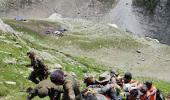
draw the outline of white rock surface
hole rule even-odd
[[[16,33],[10,26],[6,24],[0,19],[0,30],[4,31],[2,32],[7,32]]]
[[[6,84],[11,85],[16,85],[16,82],[12,81],[5,81]]]
[[[119,28],[116,24],[112,24],[108,23],[109,26],[113,27],[118,29]]]
[[[17,63],[17,59],[13,58],[6,58],[2,61],[4,61],[4,63],[9,64],[16,64]]]
[[[54,13],[48,17],[48,19],[53,20],[62,19],[62,15],[57,13]]]

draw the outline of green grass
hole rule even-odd
[[[95,59],[90,58],[79,55],[80,56],[74,56],[58,50],[61,47],[66,47],[70,45],[73,46],[77,46],[81,49],[87,51],[93,51],[97,50],[101,48],[107,48],[130,49],[134,49],[138,48],[143,47],[143,44],[139,42],[129,35],[119,36],[110,35],[108,36],[103,36],[83,35],[86,33],[76,32],[71,32],[63,37],[58,39],[56,39],[56,37],[47,36],[37,33],[41,31],[35,30],[31,27],[41,28],[42,26],[45,27],[53,26],[57,27],[61,26],[57,23],[53,23],[45,21],[38,21],[32,20],[28,22],[20,22],[12,20],[7,20],[6,18],[5,22],[12,26],[15,30],[22,32],[21,36],[21,40],[13,36],[9,33],[4,33],[0,32],[0,88],[0,97],[7,97],[7,100],[23,100],[25,99],[27,94],[23,92],[19,92],[20,90],[24,90],[28,87],[31,86],[35,86],[35,85],[27,80],[27,78],[30,72],[25,66],[26,64],[30,63],[29,59],[26,56],[26,52],[27,52],[29,48],[34,48],[40,52],[40,53],[45,50],[55,58],[52,60],[47,58],[44,62],[50,65],[53,64],[58,63],[62,65],[66,71],[70,72],[74,72],[77,76],[79,80],[83,80],[83,74],[87,72],[96,72],[97,74],[110,70],[109,66],[106,66],[102,64],[98,64],[95,60]],[[168,82],[160,81],[156,81],[154,80],[155,85],[162,90],[165,94],[165,95],[170,91],[170,87]],[[4,62],[4,59],[11,59],[9,58],[15,58],[17,63],[13,64],[8,64]],[[5,84],[4,81],[13,81],[17,83],[16,86],[10,85]],[[143,81],[147,80],[144,78],[136,78],[142,81]],[[33,99],[36,100],[40,100],[37,98]],[[48,100],[48,97],[43,100]],[[22,47],[17,47],[20,46]],[[82,87],[84,86],[83,84]]]
[[[37,26],[44,26],[42,27],[37,27],[41,30],[42,30],[46,29],[44,27],[59,27],[59,26],[56,21],[56,23],[44,21],[41,21],[29,20],[29,22],[19,22],[12,20],[7,20],[7,19],[3,21],[8,24],[16,30],[21,32],[25,32],[22,37],[27,41],[31,43],[34,42],[34,44],[37,43],[46,45],[51,46],[55,47],[53,48],[67,47],[71,45],[72,46],[79,46],[80,49],[85,50],[97,50],[103,48],[110,48],[129,49],[133,49],[138,48],[143,46],[143,44],[137,41],[130,35],[125,34],[120,36],[111,35],[107,36],[94,36],[89,34],[85,35],[84,34],[86,33],[80,32],[70,32],[66,33],[66,35],[61,38],[56,39],[56,37],[53,37],[40,34],[40,31],[32,30],[34,29],[30,28],[32,24],[32,27]],[[110,30],[112,30],[111,28]]]
[[[0,85],[0,96],[6,96],[10,95],[15,96],[15,93],[19,93],[17,92],[21,90],[21,89],[25,89],[28,86],[33,85],[23,76],[28,75],[28,71],[25,70],[27,70],[24,65],[21,64],[22,61],[27,61],[27,59],[23,56],[25,56],[24,54],[26,53],[27,49],[25,46],[15,39],[14,38],[10,33],[0,33],[0,36],[6,37],[5,38],[0,40],[4,40],[8,41],[8,43],[1,41],[0,44],[0,64],[0,82],[3,82]],[[8,59],[10,58],[15,58],[17,63],[15,64],[9,64],[4,62],[4,59]],[[16,85],[11,85],[5,84],[5,81],[12,81],[16,82]],[[23,47],[21,48],[16,47],[16,42],[18,46],[19,45]]]
[[[2,83],[0,86],[0,88],[3,88],[0,91],[0,96],[8,97],[9,99],[10,100],[10,98],[13,98],[13,100],[23,100],[23,98],[26,98],[26,93],[21,93],[18,91],[24,90],[28,87],[30,86],[34,86],[34,84],[30,83],[26,78],[29,74],[30,72],[24,65],[28,63],[29,63],[29,59],[26,57],[26,53],[28,50],[27,46],[32,47],[33,47],[36,49],[41,51],[41,50],[45,49],[49,50],[49,53],[53,54],[51,55],[56,55],[56,57],[59,57],[60,61],[53,62],[54,63],[60,63],[64,66],[66,71],[70,71],[76,73],[77,76],[78,74],[78,79],[82,79],[83,77],[83,73],[87,72],[92,71],[100,72],[103,71],[99,64],[96,63],[95,64],[93,59],[78,57],[72,57],[71,55],[70,59],[71,59],[78,62],[78,64],[73,64],[65,59],[67,58],[69,54],[59,54],[63,56],[58,56],[58,53],[49,48],[48,48],[37,43],[39,41],[43,41],[45,38],[40,36],[35,33],[32,31],[20,28],[17,30],[26,32],[24,35],[27,36],[27,32],[29,33],[28,35],[32,37],[36,42],[33,42],[28,39],[24,38],[22,38],[26,44],[26,45],[21,43],[20,40],[19,40],[14,37],[9,33],[1,33],[0,36],[6,38],[2,40],[7,40],[4,42],[0,42],[0,52],[1,50],[0,61],[1,64],[0,69],[0,78],[2,82]],[[4,59],[7,58],[5,59],[11,58],[15,58],[17,63],[15,64],[10,64],[4,63]],[[8,85],[4,83],[6,81],[13,81],[17,83],[16,85]],[[16,44],[22,46],[22,48],[19,48],[15,46]],[[10,43],[6,44],[6,42],[7,41]],[[51,62],[46,61],[46,62],[51,63],[53,63]],[[49,37],[46,38],[47,40]]]

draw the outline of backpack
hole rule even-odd
[[[156,100],[165,100],[165,99],[161,90],[157,89],[156,94]]]

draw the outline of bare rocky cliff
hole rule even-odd
[[[114,0],[104,1],[106,0],[1,0],[0,3],[0,13],[1,11],[0,17],[13,17],[18,16],[29,17],[33,17],[42,18],[47,17],[56,12],[64,16],[64,17],[68,17],[75,18],[75,17],[80,18],[87,18],[85,19],[96,17],[101,17],[106,13],[108,12],[111,7],[112,9],[113,3],[114,5]]]

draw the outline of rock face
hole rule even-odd
[[[21,16],[26,18],[29,17],[46,18],[50,15],[54,13],[58,13],[63,15],[64,17],[79,18],[92,19],[99,18],[99,19],[103,16],[105,16],[105,13],[109,12],[113,5],[115,0],[75,0],[0,0],[0,17],[12,17]]]
[[[2,32],[7,32],[16,33],[10,26],[6,24],[0,19],[0,30],[4,31]]]
[[[6,81],[3,83],[10,85],[16,85],[16,82],[12,81]]]
[[[54,13],[48,17],[48,19],[53,20],[61,19],[62,17],[62,15],[57,13]]]
[[[2,61],[4,61],[4,63],[9,64],[16,64],[17,63],[17,59],[13,58],[6,58]]]

